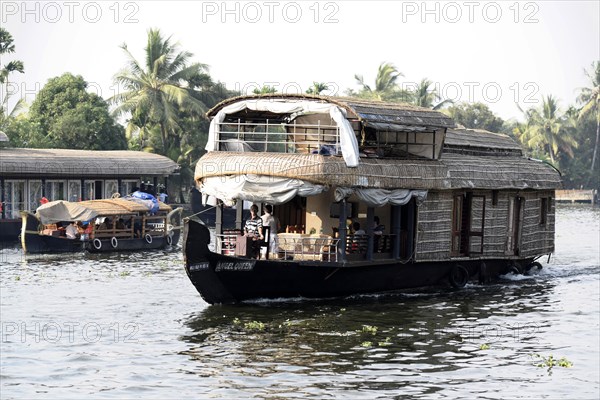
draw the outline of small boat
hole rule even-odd
[[[195,181],[205,203],[216,207],[215,226],[207,226],[197,218],[184,219],[184,251],[186,274],[207,303],[234,303],[248,300],[280,298],[324,298],[371,293],[386,293],[411,288],[443,285],[462,289],[471,279],[486,283],[508,272],[524,273],[543,266],[536,260],[554,251],[555,189],[561,186],[560,172],[546,163],[525,157],[519,145],[507,135],[457,127],[452,119],[442,113],[405,104],[317,96],[272,94],[259,96],[244,96],[226,100],[207,112],[211,122],[206,154],[196,164]],[[248,204],[271,205],[281,225],[273,248],[268,249],[273,239],[266,231],[262,240],[243,235],[243,215]],[[225,226],[222,215],[227,208],[236,208],[235,225]]]
[[[35,214],[25,211],[21,212],[22,226],[20,238],[24,252],[32,254],[41,253],[55,253],[88,251],[94,253],[136,250],[162,249],[176,244],[179,240],[182,227],[182,208],[173,209],[168,205],[142,195],[145,199],[132,197],[71,202],[60,200],[49,202],[38,207]]]

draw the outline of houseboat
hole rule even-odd
[[[510,271],[522,273],[542,265],[536,260],[554,251],[555,190],[561,183],[559,172],[545,163],[525,157],[521,148],[507,135],[458,127],[452,119],[439,112],[405,104],[316,96],[275,94],[258,96],[244,96],[226,100],[207,112],[211,121],[206,153],[197,164],[194,177],[205,202],[216,207],[216,222],[214,228],[193,217],[184,221],[184,249],[186,274],[207,303],[228,303],[267,298],[325,298],[367,293],[385,293],[403,289],[445,284],[461,289],[471,278],[485,282]],[[265,250],[270,232],[263,232],[264,240],[243,236],[243,203],[270,204],[282,227],[277,233],[278,247],[272,251]],[[222,226],[223,208],[236,207],[236,226]]]
[[[114,252],[118,251],[162,249],[177,243],[182,229],[181,218],[182,208],[173,209],[169,206],[156,200],[153,196],[135,191],[132,197],[72,202],[60,200],[46,203],[37,208],[36,213],[22,211],[22,228],[20,237],[23,251],[30,254],[45,253],[79,252],[84,251],[95,252]]]
[[[124,196],[141,187],[145,179],[155,188],[160,184],[168,187],[168,178],[179,170],[179,166],[168,158],[160,155],[136,151],[101,151],[58,149],[37,149],[0,147],[0,241],[18,241],[18,236],[21,230],[21,212],[26,211],[34,213],[43,198],[50,201],[61,200],[72,202],[109,198],[116,193]]]

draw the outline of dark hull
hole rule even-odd
[[[184,249],[187,274],[194,285],[205,301],[209,303],[233,303],[246,300],[270,298],[327,298],[369,293],[381,293],[397,291],[403,289],[447,284],[458,262],[402,263],[396,260],[389,260],[370,263],[346,263],[273,261],[265,260],[252,260],[225,256],[211,252],[208,247],[210,240],[210,232],[205,226],[192,220],[185,223],[184,234]],[[460,261],[461,266],[468,274],[468,279],[481,275],[480,279],[488,280],[497,275],[508,272],[510,267],[516,264],[514,260],[485,260],[485,265],[479,260]],[[529,264],[532,259],[516,262],[517,268]]]
[[[154,237],[152,243],[148,243],[143,239],[136,238],[134,239],[119,239],[117,243],[117,247],[113,247],[110,239],[106,239],[100,240],[100,248],[95,248],[93,241],[83,241],[75,239],[69,239],[61,237],[53,237],[44,235],[26,234],[25,239],[25,245],[26,253],[32,254],[49,253],[69,253],[85,251],[86,250],[92,253],[103,253],[123,251],[148,250],[167,248],[168,244],[164,238]]]
[[[19,240],[19,236],[21,229],[21,219],[0,219],[0,242],[16,242]]]

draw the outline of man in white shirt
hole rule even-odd
[[[65,231],[67,238],[72,239],[76,239],[77,237],[78,231],[76,226],[74,222],[71,223],[71,224],[66,227]]]

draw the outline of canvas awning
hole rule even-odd
[[[57,200],[41,205],[36,211],[36,215],[42,224],[51,224],[62,221],[88,221],[94,218],[98,215],[97,211],[83,206],[77,203],[73,203],[62,200]]]
[[[338,202],[353,195],[357,197],[361,202],[371,207],[381,207],[389,204],[392,205],[405,205],[413,198],[417,199],[417,204],[421,204],[427,197],[427,190],[421,190],[399,189],[392,190],[365,188],[352,188],[340,187],[335,189],[335,201]]]
[[[212,196],[222,200],[225,204],[230,206],[234,204],[236,200],[244,200],[254,202],[263,202],[275,205],[286,203],[297,195],[305,197],[319,194],[327,190],[327,186],[315,184],[299,179],[252,175],[239,175],[235,176],[231,176],[204,178],[200,189],[204,196]],[[204,202],[208,201],[205,197]]]

